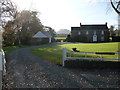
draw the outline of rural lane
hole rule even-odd
[[[59,66],[47,61],[48,60],[42,60],[40,57],[36,56],[28,51],[34,48],[41,48],[45,46],[55,45],[57,43],[52,43],[54,44],[49,44],[38,46],[31,47],[18,49],[14,51],[7,55],[7,73],[4,83],[5,81],[5,88],[120,88],[120,72],[119,72],[116,70],[95,70],[97,69],[92,70],[88,70],[84,69],[85,70],[78,68],[79,69],[71,68],[67,68]]]

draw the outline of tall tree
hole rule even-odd
[[[51,38],[54,38],[56,34],[55,30],[49,26],[44,26],[44,31],[47,32],[49,32],[47,33],[53,37]]]
[[[114,26],[111,25],[109,29],[110,31],[110,36],[115,36]]]
[[[32,39],[32,36],[39,31],[42,31],[43,30],[43,26],[41,22],[40,21],[40,20],[37,15],[38,15],[38,12],[36,11],[31,11],[25,10],[21,12],[19,17],[18,18],[17,22],[20,22],[21,23],[21,27],[22,27],[21,31],[17,33],[20,33],[20,38],[23,44],[29,44],[31,39]]]
[[[5,30],[3,34],[4,41],[4,45],[9,46],[14,45],[15,39],[16,41],[16,36],[14,31],[13,28],[13,22],[12,21],[8,21],[5,27],[4,28]]]
[[[115,1],[111,0],[110,1],[111,5],[115,11],[118,15],[118,30],[120,30],[120,0],[113,0]]]
[[[9,0],[0,0],[0,26],[3,27],[6,25],[7,21],[12,20],[14,20],[15,16],[16,18],[17,9],[15,8],[17,8],[15,4],[14,4]]]
[[[15,4],[14,4],[9,0],[0,0],[0,27],[2,30],[3,32],[3,29],[5,33],[3,33],[7,39],[8,37],[9,39],[10,40],[6,39],[7,41],[5,42],[12,42],[10,41],[11,39],[9,37],[10,33],[12,35],[11,33],[13,33],[12,28],[11,30],[10,26],[11,28],[12,22],[7,22],[11,20],[12,21],[14,21],[15,18],[17,13],[17,8]],[[6,28],[7,27],[8,27],[10,28]],[[6,32],[6,36],[5,34]],[[11,35],[10,37],[12,37]]]

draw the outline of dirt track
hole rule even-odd
[[[74,69],[66,68],[56,65],[45,60],[42,60],[41,58],[34,55],[29,52],[30,49],[35,48],[47,46],[52,45],[50,44],[46,45],[40,46],[25,48],[19,49],[12,52],[7,56],[7,73],[5,81],[5,88],[60,88],[58,87],[63,88],[120,88],[120,72],[119,72],[116,70],[95,70],[97,69],[92,70]]]

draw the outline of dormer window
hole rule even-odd
[[[90,34],[88,33],[90,32],[86,31],[86,35]]]
[[[79,35],[82,33],[79,31],[78,34]]]
[[[102,31],[101,34],[104,35],[104,31]]]

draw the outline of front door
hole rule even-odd
[[[97,42],[97,35],[93,35],[93,42]]]

